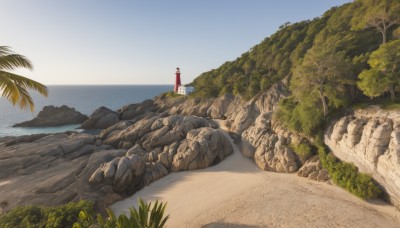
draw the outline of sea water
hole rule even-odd
[[[74,108],[78,111],[88,116],[99,107],[104,106],[112,110],[116,110],[127,104],[139,103],[147,99],[151,99],[164,92],[171,91],[174,87],[171,85],[102,85],[101,86],[95,85],[91,86],[83,85],[62,85],[57,86],[48,86],[49,92],[48,97],[44,97],[35,92],[31,92],[35,105],[35,110],[33,113],[29,110],[23,111],[13,105],[1,96],[0,99],[0,137],[44,133],[49,133],[62,132],[76,129],[80,125],[69,125],[58,127],[34,128],[24,128],[20,127],[14,128],[11,125],[33,119],[44,106],[51,105],[57,106],[66,105]]]

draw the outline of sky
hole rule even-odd
[[[14,72],[48,85],[73,85],[82,84],[86,85],[163,84],[173,84],[175,69],[178,65],[181,69],[182,84],[189,83],[201,73],[217,68],[225,62],[233,60],[272,34],[285,22],[297,22],[321,16],[327,10],[334,6],[339,6],[352,0],[170,0],[1,0],[0,27],[0,46],[9,46],[16,52],[29,58],[34,66],[34,71],[20,70]]]

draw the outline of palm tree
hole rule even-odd
[[[14,105],[18,104],[18,106],[24,111],[28,106],[33,113],[34,109],[34,104],[32,99],[29,94],[28,89],[37,90],[41,95],[47,96],[48,92],[47,87],[40,83],[25,77],[9,72],[18,68],[26,68],[33,71],[33,66],[29,60],[24,56],[14,53],[9,47],[5,46],[0,46],[0,94]]]

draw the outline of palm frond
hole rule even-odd
[[[13,53],[10,47],[6,46],[0,46],[0,56],[1,56]]]
[[[0,56],[0,69],[9,70],[14,70],[18,68],[26,68],[30,70],[33,70],[33,66],[29,59],[28,60],[25,56],[17,54],[10,54],[6,55]]]
[[[28,106],[33,113],[34,109],[34,104],[32,99],[29,94],[28,89],[34,90],[47,97],[48,93],[47,87],[42,84],[35,81],[22,76],[17,75],[12,73],[0,70],[0,91],[4,97],[8,100],[14,105],[18,104],[21,109],[25,110]]]

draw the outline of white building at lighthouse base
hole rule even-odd
[[[178,87],[178,89],[177,93],[183,95],[189,95],[189,94],[194,92],[194,87],[190,86],[182,86],[182,85]]]

